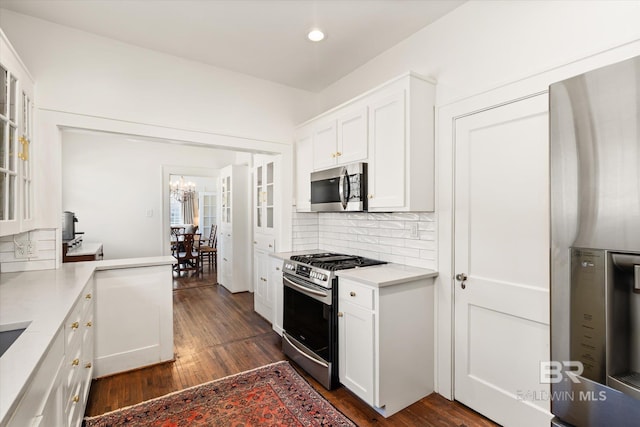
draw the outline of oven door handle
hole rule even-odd
[[[323,297],[328,297],[328,294],[327,294],[323,292],[314,290],[304,286],[298,284],[285,277],[283,277],[284,282],[285,281],[296,288],[304,292],[315,295]]]
[[[287,334],[283,334],[282,336],[289,344],[291,346],[297,350],[300,355],[301,355],[305,357],[311,361],[324,367],[328,369],[329,365],[323,361],[312,357],[299,349],[286,335]]]

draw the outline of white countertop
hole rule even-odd
[[[94,272],[100,270],[172,264],[176,260],[170,256],[155,257],[75,263],[65,263],[58,269],[0,274],[0,325],[5,330],[10,330],[15,328],[4,326],[27,322],[31,322],[27,328],[0,359],[0,422],[6,422],[5,418],[14,408],[25,391],[25,386],[30,380],[56,334]]]
[[[337,271],[336,275],[341,278],[349,279],[363,283],[371,286],[382,287],[394,285],[411,281],[436,277],[439,273],[433,270],[392,263]]]
[[[438,272],[434,270],[404,265],[391,263],[386,264],[336,271],[336,276],[346,278],[377,287],[381,287],[404,283],[408,281],[437,277]],[[311,250],[288,252],[281,252],[271,253],[270,256],[284,260],[289,258],[294,255],[300,255],[324,252],[329,252],[319,249]]]

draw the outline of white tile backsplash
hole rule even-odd
[[[434,213],[424,212],[370,213],[300,213],[293,211],[293,251],[321,248],[326,250],[363,256],[396,263],[432,269],[436,270],[436,221]],[[411,237],[410,225],[418,223],[418,237]]]
[[[56,248],[55,229],[40,229],[14,235],[0,238],[0,272],[4,273],[26,271],[50,269],[54,269],[56,262]],[[37,246],[37,256],[23,259],[19,259],[15,257],[15,241],[19,242],[28,240],[35,241]]]

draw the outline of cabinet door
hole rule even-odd
[[[403,90],[370,105],[369,111],[370,147],[370,165],[368,174],[369,210],[385,210],[404,207],[405,203],[405,177],[406,128],[405,119],[406,115],[405,98],[405,91]]]
[[[268,254],[261,251],[254,251],[254,273],[255,277],[254,282],[254,305],[255,311],[267,320],[272,322],[272,302],[273,298],[268,278],[269,272]]]
[[[318,125],[313,132],[313,164],[314,170],[318,170],[333,166],[336,164],[337,141],[336,120],[331,120]]]
[[[275,258],[271,258],[271,267],[269,277],[269,284],[270,288],[273,293],[272,312],[272,325],[274,330],[280,335],[282,335],[283,325],[283,285],[282,272],[281,268],[283,263],[282,259]]]
[[[313,156],[312,135],[310,131],[309,132],[300,134],[296,141],[296,192],[296,210],[299,212],[310,212],[311,208],[310,203],[310,175],[313,170]]]
[[[374,403],[374,386],[375,382],[374,359],[375,327],[374,312],[360,307],[340,298],[339,303],[340,312],[338,325],[339,353],[339,377],[342,384],[370,405]]]
[[[337,122],[337,136],[338,140],[336,156],[338,164],[342,164],[367,160],[368,146],[367,107],[362,107],[339,118]]]

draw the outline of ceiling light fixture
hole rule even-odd
[[[317,29],[314,29],[309,32],[307,36],[309,40],[316,42],[318,42],[324,39],[325,35],[321,30]]]
[[[184,203],[192,198],[195,194],[196,185],[192,182],[185,182],[182,175],[178,181],[170,182],[170,193],[173,198],[180,203]]]

